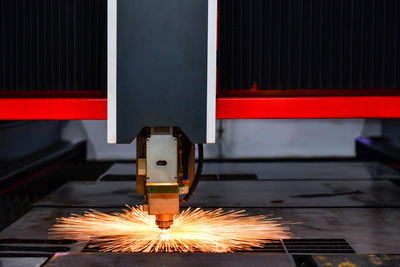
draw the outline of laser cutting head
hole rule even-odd
[[[215,142],[217,57],[217,22],[218,6],[216,0],[198,1],[187,1],[183,6],[181,0],[159,1],[141,1],[140,5],[133,1],[108,0],[108,13],[107,94],[108,108],[107,139],[110,144],[130,144],[137,136],[137,192],[143,194],[149,213],[157,216],[158,225],[165,228],[172,223],[169,218],[179,212],[179,195],[187,193],[194,177],[194,147],[192,143],[200,144]],[[150,188],[165,183],[174,187],[174,192],[164,192],[164,188]],[[163,17],[163,23],[154,23],[154,17]],[[165,53],[165,44],[167,44],[169,53]],[[178,5],[180,12],[175,12]],[[153,14],[148,16],[142,14]]]
[[[137,140],[137,176],[136,183],[137,193],[144,194],[145,208],[150,215],[155,215],[155,222],[160,229],[168,229],[173,223],[173,216],[180,213],[180,195],[188,193],[191,184],[194,178],[194,146],[190,141],[178,128],[168,127],[152,127],[150,128],[145,128],[140,134]]]

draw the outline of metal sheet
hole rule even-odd
[[[115,163],[105,172],[99,176],[100,177],[96,180],[99,181],[103,179],[103,177],[104,177],[108,175],[118,175],[135,177],[136,175],[136,163]]]
[[[400,219],[400,210],[388,208],[381,209],[377,208],[279,208],[274,209],[247,209],[249,214],[270,214],[275,217],[280,217],[282,221],[288,221],[294,223],[289,225],[296,238],[309,239],[346,239],[357,253],[366,254],[400,254],[400,226],[398,222]]]
[[[56,221],[56,218],[69,216],[72,214],[82,214],[89,209],[87,208],[33,208],[23,216],[15,222],[9,226],[0,233],[0,239],[19,239],[24,240],[28,239],[37,240],[44,240],[51,239],[49,236],[49,229],[53,226]],[[86,242],[80,242],[82,243],[65,244],[59,245],[69,247],[72,252],[78,252],[82,250],[86,244]],[[112,209],[101,209],[102,211],[107,212],[112,212],[116,210]],[[35,244],[31,244],[31,246],[36,246]]]
[[[216,174],[256,174],[259,179],[264,180],[293,179],[307,180],[328,179],[348,179],[355,180],[376,178],[391,179],[400,179],[400,173],[377,162],[289,162],[205,162],[203,166],[203,175]],[[136,163],[116,163],[105,173],[102,176],[109,174],[114,175],[136,175]]]
[[[60,217],[69,216],[73,213],[78,214],[82,214],[89,209],[81,208],[33,208],[19,219],[15,222],[3,230],[0,234],[0,238],[3,239],[13,238],[20,239],[41,239],[41,240],[49,238],[48,233],[49,228],[55,223],[55,219]],[[111,209],[101,210],[108,211],[114,211]]]
[[[55,191],[36,203],[35,206],[54,206],[77,207],[122,207],[126,204],[133,205],[137,205],[143,203],[143,196],[136,194],[136,186],[135,182],[70,182],[65,184]]]
[[[389,181],[365,180],[354,181],[350,180],[337,181],[331,180],[309,181],[294,180],[292,181],[201,181],[195,193],[189,202],[183,205],[207,207],[389,207],[398,207],[400,203],[400,189]],[[35,204],[35,206],[95,207],[123,207],[127,204],[132,205],[141,204],[143,197],[135,193],[135,183],[131,182],[69,182]]]
[[[387,254],[400,254],[400,226],[398,222],[400,221],[400,210],[396,208],[386,208],[382,209],[374,208],[266,208],[246,208],[247,213],[251,215],[269,215],[272,217],[281,217],[280,222],[294,222],[289,225],[295,238],[312,239],[346,239],[355,250],[358,253],[370,254],[374,253]],[[69,216],[73,213],[78,214],[83,214],[89,208],[62,208],[58,207],[50,208],[45,208],[35,207],[13,224],[0,233],[0,238],[48,239],[48,229],[54,224],[57,217]],[[70,245],[71,251],[80,251],[85,245],[84,243]],[[97,209],[104,212],[120,211],[122,209]]]
[[[49,258],[35,257],[0,257],[0,266],[13,267],[40,267]]]
[[[357,181],[348,180],[340,181],[327,180],[317,181],[310,180],[306,181],[296,180],[291,181],[201,181],[195,193],[187,205],[207,207],[358,207],[399,206],[400,202],[400,189],[394,185],[389,181],[363,180]]]
[[[313,256],[315,263],[319,266],[342,266],[363,267],[377,267],[375,266],[384,267],[389,267],[400,266],[400,255],[323,255],[319,256]]]
[[[194,267],[215,266],[225,267],[241,266],[294,267],[287,254],[248,253],[224,254],[181,254],[177,253],[169,254],[116,254],[82,253],[71,253],[69,254],[59,254],[54,256],[45,266],[95,266],[99,267],[104,266],[162,266],[169,267],[190,266]]]
[[[238,174],[243,173],[250,174],[256,174],[259,179],[340,179],[370,179],[371,175],[367,166],[369,164],[361,162],[235,162],[211,163],[209,162],[204,164],[203,171],[204,174]]]

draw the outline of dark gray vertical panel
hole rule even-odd
[[[208,0],[118,0],[117,33],[117,143],[130,143],[143,127],[150,126],[176,126],[180,127],[194,143],[206,143],[207,72],[207,48]]]

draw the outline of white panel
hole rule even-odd
[[[217,53],[217,24],[218,4],[218,0],[209,0],[208,3],[208,55],[207,94],[207,143],[215,143],[215,135],[216,113],[216,85]]]
[[[222,140],[218,140],[219,145],[207,145],[205,148],[205,154],[206,158],[218,157],[220,155],[225,158],[296,158],[319,157],[351,157],[355,156],[355,139],[360,136],[364,125],[364,119],[359,119],[333,120],[329,119],[325,120],[317,120],[311,119],[309,120],[224,120]]]
[[[147,183],[175,183],[177,178],[177,140],[171,134],[165,135],[152,134],[146,141],[146,173],[148,178]],[[165,161],[167,164],[164,166],[160,166],[156,163],[159,161]]]
[[[113,161],[126,160],[134,160],[136,157],[136,140],[130,144],[109,144],[105,141],[107,138],[107,122],[102,120],[92,120],[88,121],[83,121],[82,123],[88,139],[87,148],[87,160],[109,160]]]
[[[108,0],[108,42],[107,40],[108,48],[108,68],[107,73],[108,77],[107,92],[107,98],[108,100],[107,104],[108,108],[107,129],[107,139],[108,143],[115,144],[117,140],[116,139],[116,126],[116,114],[117,74],[117,0]]]
[[[224,158],[289,158],[324,157],[348,157],[355,156],[355,138],[361,135],[364,124],[364,119],[332,120],[222,120],[224,132],[221,140],[216,144],[211,144],[204,147],[205,158],[217,158],[221,151]],[[106,121],[82,121],[83,130],[75,124],[80,129],[72,129],[64,128],[63,139],[70,140],[83,139],[88,138],[88,160],[135,160],[136,142],[129,144],[110,145],[105,143],[106,135]]]

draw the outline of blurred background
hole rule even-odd
[[[344,119],[322,120],[296,120],[290,119],[286,120],[217,120],[217,143],[205,145],[205,159],[248,159],[293,158],[311,158],[322,157],[328,158],[337,157],[342,158],[355,157],[355,139],[361,135],[376,136],[381,136],[381,127],[380,120],[368,119]],[[125,160],[129,161],[135,159],[135,141],[130,145],[111,145],[106,143],[106,121],[71,121],[63,124],[62,131],[63,138],[67,140],[87,140],[87,154],[88,160]]]

